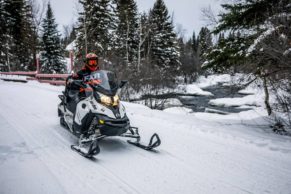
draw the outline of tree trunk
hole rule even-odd
[[[270,116],[272,112],[272,109],[269,102],[269,93],[267,85],[267,79],[264,75],[263,80],[263,84],[265,95],[265,99],[264,103],[265,103],[268,114]]]

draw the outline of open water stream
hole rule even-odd
[[[209,101],[213,99],[220,98],[228,98],[241,97],[245,96],[244,94],[240,94],[237,92],[241,89],[236,86],[231,86],[219,84],[217,85],[212,86],[202,89],[205,91],[211,92],[214,96],[179,96],[178,99],[180,100],[184,107],[189,108],[193,110],[193,112],[205,112],[205,111],[210,109],[228,113],[237,113],[243,111],[250,110],[251,108],[230,107],[213,106],[209,104]]]

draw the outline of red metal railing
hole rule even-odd
[[[65,79],[71,74],[43,74],[39,73],[40,71],[40,64],[39,55],[37,55],[36,66],[37,71],[23,72],[25,71],[7,72],[0,72],[0,76],[1,74],[6,75],[10,75],[29,76],[25,79],[28,80],[37,80],[42,83],[48,83],[56,85],[65,85]],[[74,65],[74,54],[73,50],[70,50],[70,63],[71,69],[70,71],[72,72]]]
[[[36,76],[35,76],[39,82],[44,83],[48,83],[56,85],[65,85],[65,79],[71,74],[36,74]],[[57,79],[61,79],[62,80],[57,80]]]
[[[25,79],[30,80],[36,80],[40,82],[41,83],[47,83],[55,85],[65,85],[65,79],[71,74],[37,74],[37,72],[24,72],[19,71],[15,72],[0,72],[0,74],[7,75],[13,75],[30,76]]]
[[[36,74],[36,78],[66,78],[71,74]]]

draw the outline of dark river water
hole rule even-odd
[[[225,98],[242,97],[246,95],[240,94],[237,92],[241,89],[235,86],[225,86],[221,84],[218,85],[212,86],[202,89],[205,91],[211,92],[214,96],[179,96],[178,99],[180,100],[184,107],[189,108],[193,110],[193,112],[205,112],[206,108],[208,111],[209,109],[214,110],[231,113],[236,113],[247,110],[249,110],[252,108],[248,108],[228,107],[221,107],[213,106],[208,104],[211,99],[221,98]]]

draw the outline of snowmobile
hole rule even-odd
[[[59,95],[61,102],[58,106],[58,115],[60,118],[60,124],[69,130],[74,135],[79,138],[78,145],[71,145],[71,149],[88,158],[91,158],[100,153],[100,148],[98,142],[102,139],[111,136],[117,136],[127,138],[127,142],[132,145],[136,146],[145,150],[152,150],[160,145],[161,141],[157,133],[152,135],[148,144],[147,145],[140,143],[140,136],[137,127],[132,127],[125,111],[125,108],[120,101],[119,94],[121,90],[128,81],[124,81],[118,82],[115,73],[108,71],[101,70],[95,72],[89,76],[85,77],[84,80],[71,80],[71,84],[66,84],[65,90],[62,95]],[[78,86],[78,88],[82,88],[83,92],[81,97],[79,90],[72,89],[72,85]],[[68,82],[69,77],[66,82]]]

